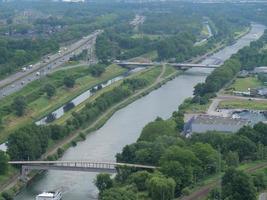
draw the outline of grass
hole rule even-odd
[[[156,60],[158,58],[158,54],[157,51],[152,51],[147,53],[146,53],[140,56],[130,59],[130,61],[139,62],[147,62]]]
[[[248,88],[256,88],[260,86],[262,86],[261,80],[260,82],[256,77],[247,77],[245,78],[238,78],[234,81],[230,87],[230,88],[235,90],[238,91],[248,91]]]
[[[56,85],[63,80],[64,76],[71,75],[77,77],[75,87],[71,89],[67,89],[63,86],[57,87],[57,93],[52,99],[48,99],[44,94],[39,97],[28,103],[27,110],[26,114],[22,117],[18,117],[13,114],[10,114],[4,117],[4,122],[5,126],[2,130],[0,136],[0,143],[5,141],[9,134],[15,130],[40,118],[46,115],[60,106],[64,104],[72,99],[79,94],[95,85],[114,77],[124,72],[124,69],[116,65],[110,65],[106,70],[99,78],[92,77],[88,72],[88,67],[83,67],[75,68],[67,70],[62,70],[59,72],[55,72],[54,74],[39,81],[34,82],[28,86],[27,86],[18,93],[6,98],[1,101],[1,107],[5,105],[9,105],[13,100],[16,96],[23,95],[31,95],[32,92],[40,90],[44,84],[49,83]]]
[[[181,108],[184,112],[188,114],[195,113],[205,113],[208,109],[211,103],[211,102],[210,100],[207,104],[201,105],[196,103],[192,103],[191,100],[193,98],[187,98],[183,103],[181,107]]]
[[[19,170],[11,166],[9,166],[7,173],[4,175],[0,175],[0,186],[7,182],[9,180],[10,180],[11,177],[18,172],[19,172]]]
[[[78,112],[82,109],[83,109],[86,104],[92,102],[102,94],[113,89],[121,84],[123,80],[121,80],[99,91],[94,95],[89,98],[85,101],[68,112],[67,112],[60,118],[54,121],[56,122],[53,123],[62,125],[63,124],[69,119],[72,117],[71,113],[74,112]],[[155,81],[155,78],[160,74],[161,70],[161,68],[159,67],[153,67],[146,70],[142,71],[141,71],[135,74],[133,74],[128,78],[141,78],[146,79],[149,83],[150,84]]]
[[[166,68],[166,70],[164,74],[163,73],[163,78],[167,77],[171,74],[172,74],[178,70],[176,69],[172,66],[167,65]]]
[[[262,101],[244,100],[225,100],[220,102],[218,107],[221,109],[223,108],[226,109],[244,109],[261,110],[266,110],[267,108],[267,101]]]

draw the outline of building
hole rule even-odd
[[[267,74],[267,66],[260,66],[262,67],[257,67],[254,69],[254,73],[259,74],[259,73],[263,73]]]
[[[266,98],[267,94],[267,88],[260,88],[258,89],[257,89],[259,97],[260,96],[265,96]]]
[[[246,125],[250,125],[250,123],[248,120],[239,118],[226,117],[207,115],[199,115],[191,118],[188,123],[186,123],[185,127],[184,132],[186,136],[190,136],[193,133],[204,133],[208,131],[229,132],[233,133],[236,132],[241,128]]]
[[[249,76],[249,72],[245,70],[243,70],[239,72],[237,76],[239,78],[245,78]]]

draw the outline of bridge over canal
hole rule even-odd
[[[119,167],[134,168],[139,169],[150,170],[154,170],[158,168],[154,166],[153,166],[134,164],[123,163],[109,162],[86,161],[10,161],[9,164],[16,165],[21,165],[21,176],[23,180],[26,180],[27,174],[32,170],[52,170],[73,171],[92,172],[96,172],[103,173],[103,172],[110,173],[116,173],[116,169]]]
[[[122,61],[118,61],[114,63],[123,67],[133,68],[136,67],[146,67],[158,65],[170,65],[174,67],[181,68],[179,69],[196,68],[217,68],[221,65],[209,64],[203,64],[185,63],[176,63],[158,62],[136,62]]]

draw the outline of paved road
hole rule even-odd
[[[67,47],[60,48],[59,52],[53,55],[47,56],[41,61],[27,68],[27,70],[23,72],[22,70],[12,75],[7,78],[0,81],[0,99],[13,93],[18,91],[24,87],[31,82],[45,76],[50,73],[56,68],[67,62],[71,56],[76,55],[80,53],[85,49],[89,49],[89,52],[93,52],[90,50],[93,49],[97,36],[103,31],[98,30],[93,33],[83,38],[77,42]]]

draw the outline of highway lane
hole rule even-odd
[[[56,68],[67,62],[71,56],[76,55],[80,53],[85,49],[89,49],[89,53],[93,49],[97,36],[103,32],[99,30],[90,35],[83,38],[77,42],[67,47],[61,47],[58,53],[54,54],[50,56],[45,56],[45,59],[27,68],[27,70],[23,72],[22,70],[16,73],[7,78],[0,81],[0,99],[13,93],[18,91],[24,87],[31,82],[45,76],[50,73]],[[89,62],[95,62],[94,60]]]

